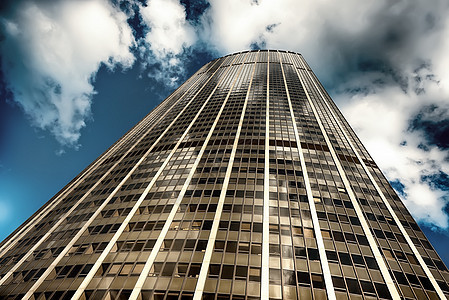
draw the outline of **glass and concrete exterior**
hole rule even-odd
[[[449,296],[447,269],[418,226],[301,55],[290,52],[269,50],[237,53],[214,60],[204,66],[0,244],[0,299],[305,299],[444,299]]]

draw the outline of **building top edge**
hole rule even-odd
[[[297,52],[287,50],[271,49],[258,49],[256,50],[244,50],[231,53],[228,54],[217,58],[217,59],[235,55],[240,54],[254,52],[277,52],[290,53],[300,55],[302,56],[302,54]]]

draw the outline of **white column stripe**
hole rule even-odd
[[[165,223],[148,258],[140,275],[129,298],[130,300],[134,300],[138,299],[141,290],[157,255],[174,218],[181,202],[199,163],[204,152],[208,142],[210,139],[229,96],[230,91],[225,99],[217,116],[208,134],[196,159],[181,190]],[[218,82],[217,84],[201,109],[192,121],[181,140],[186,136],[189,130],[193,125],[201,113],[202,109],[206,106],[207,102],[211,99],[220,84]],[[226,71],[226,75],[232,68],[232,62]],[[220,80],[225,78],[224,73]],[[234,61],[238,55],[232,60]],[[237,73],[236,77],[238,77]]]
[[[322,94],[320,89],[314,79],[312,75],[312,81],[318,91],[324,102],[339,126],[349,144],[356,155],[359,161],[369,178],[371,182],[374,186],[397,225],[404,236],[409,246],[417,258],[422,268],[431,282],[436,291],[438,295],[441,299],[447,299],[436,281],[433,275],[424,261],[422,257],[405,229],[382,191],[369,170],[363,160],[358,151],[353,144],[347,134],[338,118],[330,107],[326,100],[326,97]]]
[[[251,87],[254,74],[255,73],[256,63],[254,63],[253,69],[247,92],[244,103],[235,138],[227,168],[219,199],[210,234],[208,243],[205,252],[202,265],[200,271],[194,295],[193,300],[200,300],[202,296],[203,292],[213,251],[218,230],[224,203],[229,182],[240,135],[244,119],[246,109]]]
[[[116,148],[117,148],[125,141],[122,137],[119,141],[112,146],[92,164],[85,170],[82,173],[73,183],[69,185],[57,196],[49,203],[44,204],[45,207],[40,211],[30,220],[25,222],[26,224],[22,225],[19,231],[9,238],[0,248],[0,259],[10,249],[21,239],[27,234],[29,230],[44,218],[47,213],[52,211],[54,207],[56,207],[64,197],[65,197],[71,192],[81,183],[86,179],[86,176],[89,176],[96,167],[112,155]]]
[[[84,196],[75,203],[70,210],[65,213],[53,226],[27,253],[0,281],[0,285],[4,283],[21,264],[31,255],[33,251],[43,243],[58,226],[62,224],[69,215],[75,210],[78,205],[82,203],[87,196],[92,192],[101,181],[105,179],[108,174],[123,160],[146,135],[144,133],[125,154],[95,183]],[[65,254],[86,229],[93,220],[101,211],[104,206],[109,202],[112,197],[120,188],[130,175],[145,158],[145,156],[143,156],[136,165],[121,182],[107,199],[103,203],[92,216],[84,225],[71,241],[58,256],[41,276],[26,295],[23,299],[27,299],[31,294],[49,274],[50,272],[62,258]],[[154,123],[147,131],[148,134],[158,123]],[[164,114],[164,116],[171,110],[169,109]],[[176,101],[178,102],[182,97]],[[152,147],[154,147],[154,143]]]
[[[69,188],[69,190],[57,197],[53,203],[46,207],[46,209],[42,211],[42,213],[38,215],[36,219],[30,222],[28,227],[26,231],[25,231],[15,240],[9,246],[5,248],[4,252],[2,252],[2,256],[11,248],[24,236],[28,233],[28,231],[32,229],[35,224],[36,224],[46,216],[46,213],[51,212],[53,208],[57,206],[64,198],[64,197],[79,185],[83,181],[80,181],[76,184]],[[27,252],[26,257],[28,257],[37,247],[41,243],[50,235],[57,227],[56,224],[41,238],[42,239]],[[10,273],[14,272],[23,261],[19,261],[0,281],[0,286],[4,283],[7,277],[11,275]],[[64,216],[60,218],[60,222],[56,223],[59,225],[68,215],[73,209],[69,210]],[[112,152],[105,155],[103,161],[111,156]],[[71,208],[74,208],[79,205],[82,200],[81,199]],[[95,170],[93,165],[91,170],[91,171]],[[114,165],[110,170],[114,168]],[[118,144],[115,146],[119,147]],[[86,195],[90,193],[89,191]],[[106,176],[108,173],[105,173]]]
[[[59,262],[71,248],[75,243],[82,235],[88,227],[95,219],[102,210],[119,190],[128,179],[131,175],[146,158],[150,154],[152,150],[169,129],[182,114],[187,107],[192,103],[192,99],[177,115],[176,117],[165,130],[152,145],[130,171],[121,181],[119,184],[108,197],[83,226],[77,233],[72,240],[68,243],[64,249],[46,270],[26,294],[23,299],[26,299],[32,296],[32,294],[40,285],[56,266]],[[133,146],[117,163],[118,164],[147,134],[143,134]],[[188,92],[194,85],[193,83],[183,94],[176,102],[178,103]],[[162,120],[164,116],[168,113],[175,104],[169,108],[160,119]],[[147,132],[148,134],[157,123],[154,123]],[[201,76],[196,79],[197,82]],[[102,181],[103,177],[97,183]],[[124,227],[122,225],[120,228]]]
[[[345,173],[335,152],[317,112],[315,107],[303,82],[303,80],[297,69],[295,68],[296,72],[305,92],[309,103],[316,118],[326,142],[343,182],[349,197],[356,213],[374,256],[379,266],[382,275],[393,299],[400,299],[400,296],[393,281],[385,262],[381,254],[374,238],[371,233],[370,228],[366,220],[354,194]]]
[[[103,262],[125,229],[151,189],[176,151],[191,127],[192,122],[178,141],[175,146],[159,168],[159,169],[133,207],[119,228],[101,254],[72,297],[72,299],[79,299]],[[201,92],[203,88],[212,78],[219,69],[218,67],[217,69],[203,85],[183,109],[165,130],[154,144],[148,151],[145,157],[151,152],[153,148],[171,128],[172,126],[183,113],[196,98],[197,95]],[[207,102],[206,101],[197,113],[197,117],[200,114]]]
[[[317,243],[322,269],[324,279],[327,293],[328,299],[332,300],[336,299],[336,297],[328,262],[326,254],[326,250],[324,244],[316,209],[312,191],[308,175],[307,167],[305,163],[304,155],[302,149],[301,142],[299,138],[297,125],[292,106],[283,66],[282,62],[282,58],[280,55],[281,68],[283,76],[290,112],[291,118],[293,125],[294,132],[299,154],[302,171],[309,204],[312,221]]]
[[[264,189],[263,193],[264,197],[263,202],[263,214],[262,237],[262,252],[261,275],[261,296],[260,294],[262,300],[269,300],[269,129],[270,131],[269,124],[269,52],[267,52],[267,81],[266,104],[265,126],[266,132],[265,131],[264,164]]]
[[[0,247],[0,259],[10,249],[21,239],[39,222],[45,217],[47,213],[52,211],[62,200],[65,197],[84,181],[96,168],[99,165],[114,154],[116,150],[120,148],[124,144],[128,142],[126,139],[143,128],[145,120],[153,118],[155,114],[159,112],[164,106],[158,105],[155,109],[146,116],[135,126],[110,147],[83,172],[71,185],[67,186],[63,192],[59,195],[50,203],[45,207],[32,219],[21,227],[19,231],[7,239],[9,240]],[[168,97],[173,97],[174,93]]]

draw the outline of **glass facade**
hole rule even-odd
[[[449,272],[414,220],[301,55],[286,51],[259,50],[231,54],[206,64],[133,128],[90,165],[4,241],[0,245],[0,298],[5,299],[251,299],[444,299],[449,296]]]

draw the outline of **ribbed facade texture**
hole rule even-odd
[[[247,51],[229,55],[206,64],[6,239],[0,246],[0,299],[311,299],[444,299],[449,296],[449,273],[441,260],[301,55],[290,51]]]

